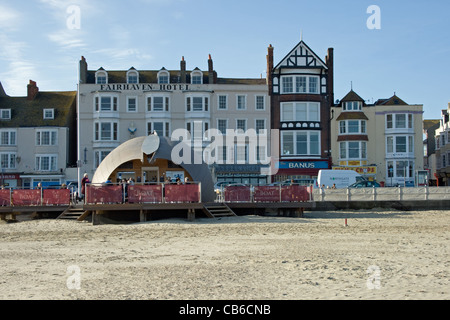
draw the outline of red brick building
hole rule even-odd
[[[271,96],[271,128],[280,130],[278,173],[273,177],[275,181],[290,179],[310,179],[318,176],[319,169],[331,169],[330,111],[334,98],[333,63],[333,48],[329,48],[325,60],[321,60],[302,40],[276,65],[274,65],[274,48],[269,45],[267,58],[269,95]]]

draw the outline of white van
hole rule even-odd
[[[337,188],[346,188],[352,184],[361,181],[365,180],[360,174],[355,171],[351,170],[320,170],[318,176],[317,180],[319,187],[324,186],[326,189],[327,187],[332,188],[334,183]]]

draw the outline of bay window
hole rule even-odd
[[[398,114],[387,114],[386,117],[386,129],[413,129],[413,115],[411,114],[403,113],[405,114],[400,113]]]
[[[319,94],[319,76],[295,76],[281,76],[281,86],[282,94],[292,94],[296,93],[303,94]]]
[[[386,150],[387,154],[402,153],[414,153],[414,136],[387,136],[386,139]]]
[[[282,155],[286,156],[289,155],[312,156],[320,156],[320,132],[316,131],[286,131],[281,133]]]
[[[320,103],[316,102],[287,102],[285,103],[281,103],[281,122],[294,121],[320,121]]]
[[[340,121],[339,126],[339,133],[342,134],[366,134],[366,121],[364,120],[347,120],[343,121]]]
[[[346,142],[340,142],[340,159],[343,160],[347,160],[366,159],[367,157],[367,142],[363,141],[348,141]]]

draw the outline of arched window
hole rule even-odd
[[[191,73],[191,84],[203,84],[203,73],[199,70],[197,69]]]
[[[96,80],[96,84],[107,84],[108,82],[108,73],[102,68],[101,68],[96,72],[95,76]]]
[[[132,67],[127,73],[127,83],[130,84],[138,84],[139,82],[139,72],[138,74],[137,70]]]
[[[170,82],[170,78],[169,73],[164,67],[162,70],[158,72],[158,84],[169,84]]]

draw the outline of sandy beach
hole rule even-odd
[[[242,300],[265,299],[269,300],[340,299],[389,299],[445,300],[450,298],[450,211],[421,211],[413,212],[371,210],[367,211],[306,212],[304,218],[243,216],[216,220],[198,219],[194,222],[178,219],[123,225],[96,225],[86,222],[51,220],[36,220],[0,224],[0,299],[5,300],[143,299],[174,300]]]

